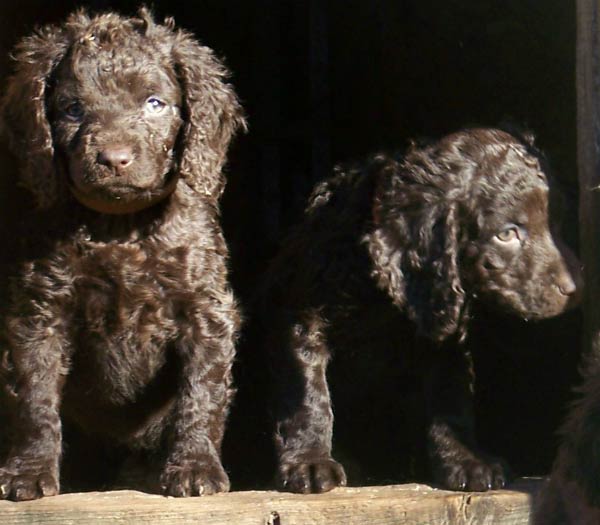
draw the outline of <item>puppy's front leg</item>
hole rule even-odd
[[[279,462],[278,471],[278,482],[282,489],[300,493],[325,492],[346,483],[346,476],[343,467],[331,457],[333,426],[333,416],[326,376],[326,368],[330,356],[322,330],[322,322],[317,312],[308,312],[301,321],[288,319],[281,341],[274,345],[272,358],[276,388],[277,423],[276,442]]]
[[[8,457],[0,469],[0,498],[20,501],[59,494],[59,463],[61,452],[61,424],[59,412],[62,386],[67,373],[68,353],[68,344],[59,321],[63,317],[53,314],[50,306],[31,301],[25,310],[4,320],[6,324],[2,352],[1,372],[0,376],[9,407],[10,421],[11,448]]]
[[[220,453],[228,409],[233,392],[231,369],[235,353],[234,345],[238,322],[233,303],[220,312],[200,308],[196,319],[190,323],[177,345],[182,361],[182,371],[180,377],[180,389],[168,437],[168,451],[167,460],[160,479],[162,489],[165,494],[178,497],[206,495],[229,490],[229,479],[221,464]]]
[[[454,490],[482,491],[503,488],[509,476],[508,469],[502,460],[485,455],[477,450],[474,429],[473,402],[473,374],[471,357],[460,348],[450,346],[428,350],[432,351],[430,367],[426,382],[426,393],[430,422],[428,430],[428,445],[431,464],[435,481],[445,487]]]

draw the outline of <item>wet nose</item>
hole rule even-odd
[[[123,145],[113,145],[105,148],[98,153],[97,158],[97,162],[110,168],[123,169],[130,165],[133,161],[133,152],[130,147]]]
[[[560,274],[556,284],[560,292],[564,295],[568,296],[572,295],[577,291],[577,287],[572,277],[566,271]]]

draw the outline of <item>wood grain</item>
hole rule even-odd
[[[0,502],[0,522],[4,525],[72,525],[104,524],[119,525],[171,525],[205,524],[216,525],[355,525],[361,524],[378,525],[482,525],[486,524],[519,525],[529,523],[531,501],[542,483],[538,480],[521,480],[506,490],[483,493],[462,493],[440,490],[424,485],[413,484],[381,487],[343,488],[322,495],[296,495],[274,492],[236,492],[201,498],[176,499],[132,491],[99,492],[62,495],[30,502]]]
[[[578,174],[580,190],[580,220],[581,258],[584,271],[584,283],[585,352],[593,362],[600,362],[600,303],[597,299],[600,293],[600,108],[599,98],[600,80],[600,35],[598,28],[599,0],[577,0],[577,66],[576,70],[577,98],[577,133],[578,155]]]

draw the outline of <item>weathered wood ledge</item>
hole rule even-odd
[[[441,490],[417,484],[353,488],[341,488],[322,495],[297,495],[274,492],[235,492],[200,498],[169,498],[132,491],[99,492],[67,494],[29,502],[0,502],[0,524],[5,525],[30,524],[75,525],[102,524],[121,525],[175,524],[246,525],[356,525],[360,524],[381,525],[403,524],[412,525],[481,525],[485,524],[518,525],[529,523],[532,501],[542,482],[538,479],[521,479],[507,489],[485,493],[461,493]]]

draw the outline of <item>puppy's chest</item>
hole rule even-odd
[[[79,338],[87,340],[88,344],[96,339],[104,345],[108,343],[118,347],[137,348],[161,347],[176,336],[187,305],[194,300],[189,277],[190,273],[188,251],[184,248],[157,253],[132,247],[108,246],[86,250],[76,264],[75,290]]]

